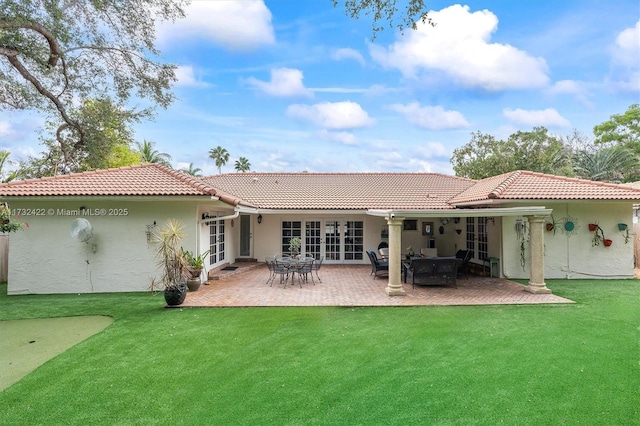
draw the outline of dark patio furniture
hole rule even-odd
[[[276,275],[274,271],[275,265],[275,258],[273,257],[267,257],[266,259],[265,257],[265,262],[267,265],[269,272],[269,277],[266,283],[267,284],[271,284]]]
[[[289,259],[291,258],[276,258],[274,266],[274,274],[280,276],[280,283],[284,284],[285,289],[287,284],[290,274],[291,276],[292,282],[294,281],[295,267]],[[300,285],[301,288],[301,282]]]
[[[457,279],[458,263],[461,261],[455,257],[444,257],[440,258],[423,258],[413,259],[409,262],[403,262],[403,272],[404,282],[407,283],[407,277],[411,276],[412,287],[415,288],[415,285],[452,285],[457,288],[456,277]]]
[[[298,275],[299,280],[302,279],[307,283],[310,274],[312,282],[315,286],[315,282],[313,276],[313,265],[316,259],[312,257],[308,257],[299,260],[296,271]]]
[[[316,276],[320,283],[321,282],[322,282],[318,275],[318,270],[321,268],[323,260],[324,260],[324,256],[323,256],[319,258],[321,259],[317,259],[313,262],[312,266],[312,270],[315,271]]]
[[[458,275],[464,272],[465,278],[468,278],[468,273],[470,260],[473,258],[473,250],[458,250],[455,257],[460,259],[460,263],[458,267]]]
[[[376,254],[373,250],[370,249],[366,250],[372,265],[372,270],[371,274],[374,275],[374,280],[379,274],[383,275],[388,276],[389,264],[388,262],[384,262],[379,260]]]

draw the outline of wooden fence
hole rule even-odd
[[[8,278],[8,258],[9,242],[9,238],[8,234],[0,234],[0,282],[6,282]]]

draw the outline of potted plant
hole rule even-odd
[[[154,231],[153,240],[157,262],[160,272],[159,278],[152,280],[152,289],[156,284],[163,289],[166,303],[170,306],[176,306],[182,304],[185,299],[187,291],[186,281],[189,276],[188,265],[183,254],[181,243],[185,236],[182,222],[176,219],[168,219],[165,224]]]
[[[188,266],[188,270],[191,276],[187,281],[187,286],[190,291],[197,291],[201,284],[200,276],[204,267],[204,263],[206,256],[210,253],[210,249],[198,255],[194,255],[192,251],[183,251],[183,256]]]
[[[289,242],[289,250],[291,254],[291,256],[296,256],[300,254],[300,250],[302,242],[301,238],[297,236],[292,238],[291,238]]]

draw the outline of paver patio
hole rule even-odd
[[[409,306],[432,305],[477,305],[575,303],[571,300],[551,294],[533,294],[525,291],[523,285],[504,279],[473,276],[458,278],[456,287],[417,286],[413,289],[410,283],[402,284],[407,296],[388,296],[385,290],[388,282],[386,278],[379,277],[375,279],[370,275],[371,269],[370,265],[331,265],[323,264],[319,272],[322,282],[303,282],[301,286],[290,282],[284,287],[277,276],[271,287],[266,282],[269,276],[269,271],[264,263],[239,262],[233,265],[239,268],[229,273],[219,272],[220,279],[209,281],[208,285],[202,285],[199,290],[188,294],[182,307],[244,307],[303,306]]]

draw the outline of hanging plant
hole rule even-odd
[[[592,227],[591,225],[595,225],[595,227],[592,232],[594,232],[592,242],[592,246],[599,246],[601,241],[605,241],[605,237],[602,228],[597,224],[589,224],[589,228],[591,231]]]
[[[560,224],[560,222],[555,220],[555,219],[552,214],[550,217],[551,221],[552,222],[547,222],[545,226],[547,231],[549,232],[553,231],[553,235],[555,235],[558,228]],[[565,225],[566,227],[566,222]]]
[[[627,244],[628,244],[630,237],[629,229],[627,228],[625,228],[625,232],[623,234],[624,240],[626,245]]]
[[[520,240],[520,263],[524,271],[525,270],[526,260],[525,251],[526,247],[525,243],[527,240],[528,233],[528,229],[527,222],[522,219],[517,219],[515,225],[516,235],[519,242]]]

